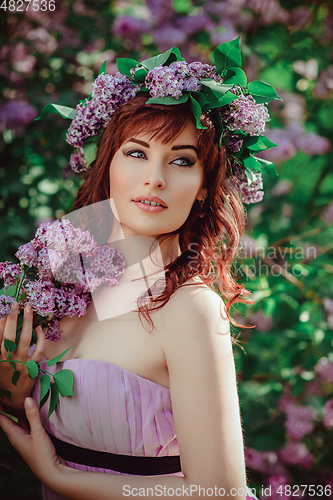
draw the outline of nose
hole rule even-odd
[[[157,187],[161,189],[164,189],[166,185],[165,173],[163,163],[160,159],[152,158],[147,164],[144,174],[144,185],[149,186],[153,188]]]

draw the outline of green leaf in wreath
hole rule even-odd
[[[238,98],[239,97],[231,92],[228,92],[222,96],[219,100],[219,107],[222,107],[229,104]]]
[[[221,115],[218,109],[215,108],[211,110],[209,114],[214,126],[217,136],[219,139],[219,145],[222,146],[223,134],[223,125],[221,117]]]
[[[48,418],[49,418],[55,409],[58,401],[59,395],[59,391],[55,382],[52,382],[51,385],[51,394],[49,410],[48,414]]]
[[[190,96],[191,108],[193,114],[196,122],[196,128],[199,129],[205,129],[208,127],[203,126],[201,123],[202,109],[199,103],[193,98],[195,97]]]
[[[51,380],[49,374],[45,374],[39,379],[40,383],[40,404],[39,409],[41,409],[47,401],[50,391]]]
[[[246,167],[245,168],[245,173],[247,180],[248,185],[250,185],[257,180],[257,177],[255,171]]]
[[[246,147],[250,150],[254,152],[257,152],[266,150],[276,146],[278,145],[270,141],[267,137],[263,136],[251,136],[253,137],[248,137],[246,141]]]
[[[5,338],[4,343],[5,350],[9,352],[13,352],[17,349],[17,345],[12,341],[10,340]]]
[[[258,162],[260,163],[262,172],[269,175],[274,176],[278,176],[278,174],[273,163],[272,162],[261,158],[255,157]]]
[[[206,96],[201,92],[195,91],[191,91],[191,93],[190,95],[199,103],[202,108],[206,105],[208,104],[208,102]]]
[[[20,376],[20,372],[16,370],[15,370],[12,377],[12,382],[16,387],[17,385],[17,381],[19,380]]]
[[[224,82],[222,83],[227,84],[239,85],[242,87],[246,87],[247,85],[247,78],[245,73],[241,68],[237,67],[232,67],[227,70]]]
[[[148,72],[146,69],[142,68],[135,72],[133,79],[135,83],[142,83],[144,82],[146,77],[148,73]]]
[[[69,396],[73,396],[73,372],[68,369],[64,369],[59,371],[53,375],[55,382],[60,393],[62,397]]]
[[[77,109],[66,106],[49,103],[43,108],[43,109],[40,114],[35,120],[39,120],[45,118],[45,115],[46,116],[51,113],[56,112],[61,116],[64,118],[73,119],[76,114],[76,110]]]
[[[105,60],[102,64],[99,71],[98,75],[99,75],[106,72],[106,70],[107,60]]]
[[[98,147],[95,143],[91,142],[90,143],[83,145],[83,149],[84,155],[87,165],[88,166],[96,159]]]
[[[235,67],[241,67],[242,61],[241,53],[239,43],[240,37],[239,37],[231,41],[220,44],[214,51],[214,59],[216,67],[216,74],[222,74],[230,68]]]
[[[256,158],[250,155],[249,156],[245,158],[242,160],[244,165],[246,168],[246,170],[250,170],[254,172],[254,173],[257,171],[261,171],[261,167],[260,163],[256,160]],[[253,180],[256,180],[256,176],[255,176],[251,182],[253,182]]]
[[[219,98],[231,89],[234,85],[232,84],[226,84],[218,82],[210,78],[204,78],[200,80],[203,86],[211,89],[215,95]]]
[[[26,365],[28,370],[29,376],[31,378],[36,378],[38,375],[39,369],[38,365],[34,360],[30,359]]]
[[[1,398],[5,397],[11,401],[11,392],[7,390],[3,389],[0,388],[0,396]]]
[[[146,104],[151,104],[172,105],[176,105],[185,103],[188,100],[190,93],[185,91],[177,100],[176,98],[171,96],[159,97],[155,97],[149,98],[146,102]]]
[[[116,61],[118,71],[123,75],[126,76],[131,79],[132,77],[131,73],[131,69],[136,67],[139,63],[135,60],[130,58],[117,58]]]
[[[272,86],[264,82],[260,81],[253,81],[248,84],[248,90],[257,103],[262,103],[269,102],[273,100],[282,100],[275,90]]]
[[[50,367],[54,365],[70,350],[73,346],[73,345],[55,357],[47,361],[47,366]]]
[[[184,59],[181,55],[180,50],[176,47],[174,47],[157,56],[148,59],[141,62],[141,65],[145,67],[148,71],[160,65],[168,65],[172,63],[173,62],[180,61],[184,61]]]

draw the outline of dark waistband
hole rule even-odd
[[[63,441],[50,434],[48,434],[55,447],[57,455],[66,461],[88,466],[107,469],[133,475],[144,475],[151,476],[155,475],[172,474],[177,472],[181,472],[180,460],[180,456],[146,457],[147,456],[140,457],[116,454],[83,448]]]

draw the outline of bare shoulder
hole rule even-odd
[[[192,280],[189,284],[184,285],[177,290],[166,305],[162,310],[162,320],[168,337],[181,334],[184,335],[191,331],[192,335],[199,334],[206,336],[217,332],[224,333],[229,333],[230,326],[225,305],[221,297],[213,290],[206,285],[200,280],[196,281]]]
[[[230,336],[230,325],[224,302],[218,294],[203,283],[198,283],[184,286],[177,290],[166,305],[162,308],[157,327],[159,331],[159,339],[170,374],[172,365],[187,362],[189,357],[205,362],[201,369],[206,370],[209,364],[216,367],[224,356],[232,356],[232,344]]]

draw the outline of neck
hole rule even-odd
[[[118,249],[124,256],[128,267],[143,261],[147,262],[152,261],[152,267],[162,269],[176,259],[180,253],[178,235],[154,237],[150,236],[126,234],[118,220],[115,218],[111,234],[108,240],[108,244],[113,247]]]

